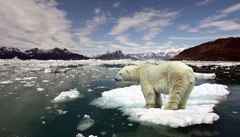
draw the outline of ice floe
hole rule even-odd
[[[75,136],[78,137],[85,137],[80,133],[79,133]]]
[[[5,80],[7,81],[1,81],[0,84],[9,84],[14,83],[14,82],[10,80]]]
[[[194,73],[196,78],[199,79],[215,79],[216,78],[216,74],[214,73],[195,73],[197,72]]]
[[[43,71],[46,73],[51,73],[51,69],[49,68],[47,68]]]
[[[103,92],[101,97],[93,100],[90,104],[95,105],[102,108],[110,108],[115,109],[117,108],[122,111],[124,115],[129,115],[129,120],[139,122],[146,125],[161,125],[173,127],[175,128],[180,127],[185,127],[198,124],[211,124],[219,119],[219,116],[213,112],[213,107],[225,96],[229,94],[226,86],[217,84],[210,84],[206,83],[198,86],[195,86],[192,92],[188,101],[186,109],[176,110],[166,110],[154,108],[148,109],[143,109],[144,104],[145,106],[145,101],[143,96],[139,85],[134,85],[129,87],[119,88],[108,91]],[[168,96],[166,95],[162,95],[163,105],[166,105]]]
[[[64,91],[60,93],[57,97],[53,99],[53,102],[62,102],[71,101],[81,97],[84,97],[84,95],[80,94],[78,90],[77,92],[77,89],[71,89],[68,91]]]
[[[83,119],[80,121],[77,127],[78,130],[83,131],[87,130],[88,129],[95,124],[95,120],[93,119],[88,115],[84,115]]]
[[[37,79],[37,77],[24,77],[23,80],[30,80]]]
[[[68,111],[63,111],[65,110],[58,109],[57,112],[58,115],[63,115],[67,114]]]
[[[79,133],[75,136],[78,137],[86,137],[80,133]],[[96,137],[98,136],[90,135],[87,137]]]
[[[44,91],[44,88],[37,88],[37,91]]]

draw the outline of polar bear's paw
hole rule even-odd
[[[177,110],[179,108],[175,106],[167,106],[163,108],[165,109],[163,110]]]
[[[154,108],[154,104],[146,104],[144,107],[145,109]]]

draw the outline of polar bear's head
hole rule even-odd
[[[135,78],[134,73],[135,71],[137,66],[126,66],[124,67],[120,70],[115,78],[116,81],[129,82],[135,81],[134,80],[134,76]]]

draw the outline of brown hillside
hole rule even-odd
[[[185,50],[180,53],[180,54],[176,56],[171,60],[191,60],[210,61],[240,61],[240,37],[229,37],[231,38],[227,38],[217,39],[217,40],[205,43],[202,44]]]

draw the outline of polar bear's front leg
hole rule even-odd
[[[161,108],[162,107],[162,103],[161,94],[162,93],[156,92],[156,100],[155,98],[156,102],[155,100],[156,104],[156,108]]]
[[[143,107],[146,108],[154,108],[155,104],[155,102],[156,96],[152,86],[149,84],[141,84],[141,89],[145,99],[146,103],[147,104]]]

